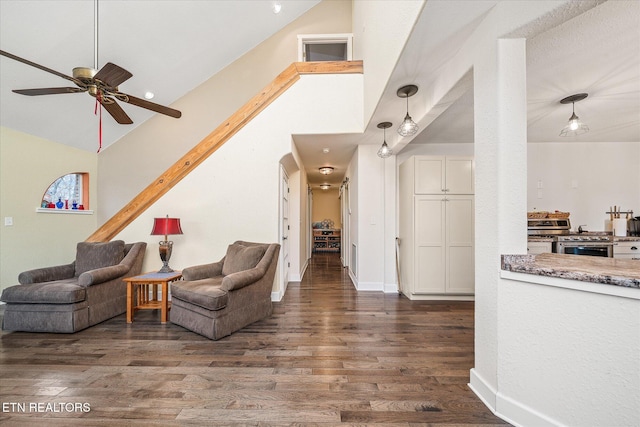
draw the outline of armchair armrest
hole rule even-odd
[[[224,277],[222,281],[221,288],[222,290],[231,291],[239,289],[254,283],[260,280],[265,274],[265,269],[257,267],[251,269],[230,274]]]
[[[78,278],[78,284],[81,286],[89,286],[109,281],[117,278],[126,275],[129,270],[129,266],[122,264],[110,266],[96,269],[84,272]]]
[[[222,275],[222,270],[223,262],[219,260],[219,262],[189,267],[183,269],[182,272],[183,279],[186,281],[195,280],[214,277]]]
[[[18,280],[20,284],[26,284],[39,283],[73,278],[75,273],[75,261],[70,264],[36,269],[26,271],[19,274]]]

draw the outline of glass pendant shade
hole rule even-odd
[[[416,134],[419,128],[417,124],[412,120],[411,116],[407,113],[404,120],[401,124],[397,130],[400,135],[404,137],[409,136]]]
[[[378,149],[377,155],[382,158],[387,158],[393,155],[393,151],[389,148],[386,142],[386,129],[392,126],[392,122],[382,122],[377,125],[378,128],[383,129],[384,138],[383,139],[383,143],[379,150]]]
[[[380,149],[378,150],[377,155],[382,158],[386,158],[391,156],[392,154],[393,156],[393,151],[389,148],[386,142],[387,141],[384,141]]]
[[[576,136],[582,134],[589,132],[589,128],[587,125],[580,121],[579,117],[573,113],[569,120],[568,124],[561,130],[559,136],[564,137]]]
[[[579,117],[575,114],[575,103],[584,99],[589,95],[585,93],[580,94],[572,95],[561,100],[560,103],[564,104],[571,103],[572,105],[572,114],[569,119],[568,123],[560,132],[559,136],[564,137],[570,137],[580,135],[589,132],[589,128],[587,125],[580,121]]]
[[[415,135],[418,131],[419,128],[416,122],[414,122],[409,114],[408,107],[408,98],[414,95],[418,92],[418,87],[415,85],[407,85],[402,87],[397,90],[397,96],[406,99],[406,114],[404,119],[400,125],[397,130],[398,134],[404,137],[409,136]]]

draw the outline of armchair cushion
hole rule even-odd
[[[114,240],[114,241],[102,243],[98,242],[81,242],[77,244],[77,249],[75,265],[75,277],[79,277],[82,273],[100,268],[116,265],[122,261],[124,257],[124,251],[125,243],[121,240]]]
[[[256,267],[248,270],[230,274],[226,276],[222,279],[222,284],[221,288],[226,291],[231,291],[235,290],[240,289],[253,283],[259,280],[263,277],[265,273],[265,269]]]
[[[34,303],[41,304],[69,304],[84,301],[86,297],[85,287],[79,286],[75,278],[68,279],[51,282],[36,283],[26,286],[22,285],[12,286],[4,290],[2,294],[2,301],[10,304],[17,303],[30,304]]]
[[[235,243],[229,246],[225,257],[222,269],[222,274],[225,276],[254,268],[263,257],[268,246],[266,245],[257,245],[247,246],[239,243]]]
[[[221,261],[213,263],[206,264],[184,268],[182,271],[183,280],[188,281],[197,280],[214,277],[222,275],[222,267],[223,263]]]
[[[75,267],[75,262],[64,265],[49,267],[35,269],[19,273],[18,282],[23,285],[28,284],[54,281],[59,280],[70,279],[74,277]]]
[[[183,300],[188,301],[193,304],[209,310],[219,310],[227,306],[228,299],[228,295],[226,291],[221,288],[222,275],[217,277],[190,281],[178,281],[173,283],[171,289],[172,297]]]
[[[88,286],[105,282],[112,280],[125,275],[130,270],[130,266],[123,264],[119,264],[83,272],[78,278],[78,284],[81,286]]]

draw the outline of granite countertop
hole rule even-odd
[[[640,236],[614,236],[613,238],[614,242],[632,241],[636,241],[640,242]]]
[[[555,237],[545,236],[538,236],[532,235],[527,237],[528,242],[551,242],[555,241]],[[640,242],[640,236],[613,236],[613,241],[616,242],[632,241],[636,241]],[[611,232],[584,232],[579,235],[586,236],[604,236],[608,235],[611,236]]]
[[[633,260],[572,255],[544,253],[537,255],[502,255],[502,270],[536,275],[553,277],[634,288],[640,289],[640,261]]]
[[[528,236],[528,242],[552,242],[554,241],[554,237],[544,236]]]

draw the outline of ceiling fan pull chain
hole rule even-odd
[[[101,150],[102,146],[102,114],[101,101],[102,95],[101,91],[98,91],[96,95],[96,102],[94,110],[94,115],[98,115],[98,108],[99,110],[99,147],[97,151],[98,154]]]

